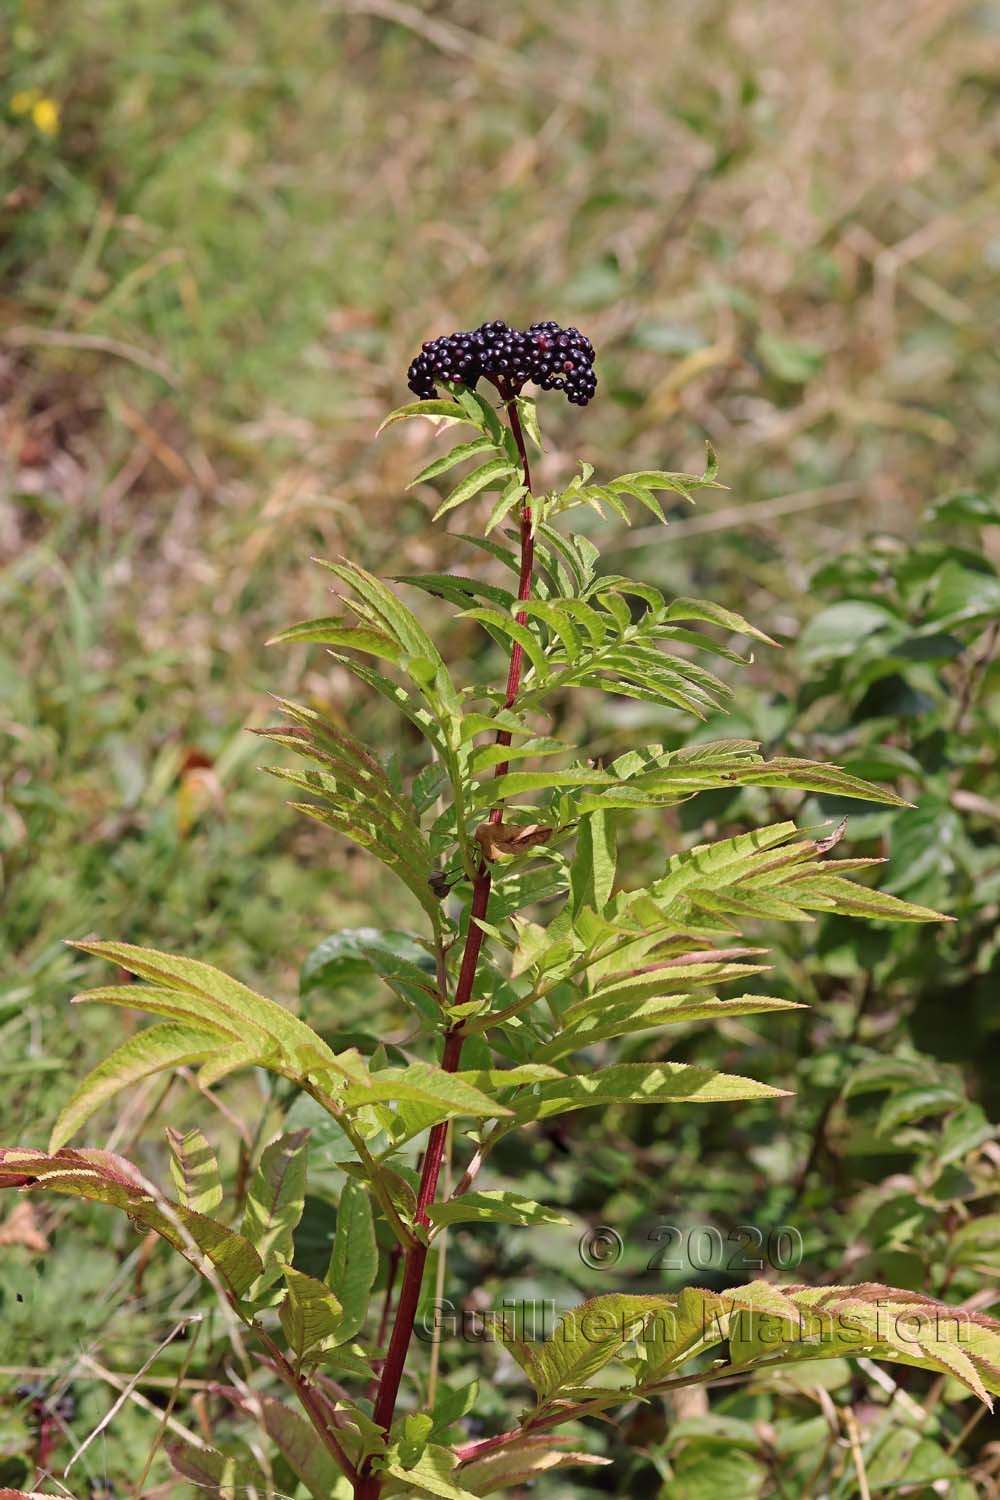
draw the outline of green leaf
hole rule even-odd
[[[884,891],[859,884],[836,874],[836,861],[827,872],[821,869],[804,875],[788,887],[793,898],[802,905],[820,909],[828,909],[873,920],[920,922],[952,921],[953,919],[929,908],[905,901]]]
[[[538,637],[526,626],[520,624],[515,620],[495,610],[484,608],[477,608],[465,611],[460,617],[478,620],[490,629],[491,633],[499,632],[500,637],[515,641],[520,645],[540,678],[547,676],[547,664],[544,652]]]
[[[237,1296],[242,1296],[261,1273],[261,1260],[248,1240],[208,1217],[151,1191],[130,1162],[110,1151],[62,1149],[54,1153],[0,1147],[0,1186],[24,1186],[59,1192],[121,1209],[139,1224],[156,1232],[182,1253],[203,1275],[202,1255],[212,1264]]]
[[[874,602],[862,600],[844,600],[823,609],[810,620],[798,638],[798,651],[804,663],[808,665],[853,655],[863,647],[867,638],[877,633],[888,632],[896,636],[900,631],[903,623],[890,610]]]
[[[232,1406],[263,1427],[313,1500],[329,1500],[343,1481],[340,1467],[324,1445],[318,1441],[314,1429],[297,1411],[261,1391],[226,1387],[221,1393]],[[260,1491],[259,1500],[263,1500],[266,1491]]]
[[[337,1335],[340,1343],[354,1339],[363,1326],[367,1312],[371,1290],[377,1275],[379,1262],[372,1211],[367,1190],[362,1184],[349,1180],[343,1188],[338,1207],[336,1232],[326,1282],[334,1291],[342,1307],[342,1316]]]
[[[159,1001],[166,990],[176,995],[187,1013],[228,1038],[233,1036],[250,1040],[255,1032],[260,1035],[262,1054],[273,1042],[290,1068],[305,1074],[328,1068],[363,1084],[368,1071],[356,1053],[334,1054],[324,1041],[304,1022],[280,1006],[206,963],[118,942],[79,941],[70,945],[108,960],[154,984],[150,1000]],[[121,1004],[144,1009],[146,991],[143,986],[121,986]]]
[[[1000,1213],[990,1213],[974,1218],[959,1226],[952,1235],[947,1254],[949,1261],[960,1264],[973,1265],[996,1264],[1000,1245]]]
[[[268,645],[302,642],[324,644],[345,647],[399,663],[403,653],[401,646],[386,632],[367,625],[351,625],[336,617],[322,617],[303,622],[281,632],[268,640]]]
[[[937,575],[933,592],[927,608],[927,624],[937,630],[949,629],[971,621],[985,621],[1000,617],[1000,580],[994,572],[963,567],[957,560],[950,560],[944,564]]]
[[[315,559],[355,592],[374,616],[378,625],[394,638],[408,655],[415,657],[425,657],[444,673],[443,662],[432,641],[412,611],[379,579],[360,566],[350,563],[334,563],[321,559]]]
[[[552,937],[550,929],[516,916],[514,920],[517,937],[517,942],[512,959],[511,976],[514,980],[532,968],[537,968],[542,972],[550,972],[569,960],[573,951],[572,941],[568,936],[559,935]]]
[[[663,1297],[613,1293],[590,1299],[565,1314],[549,1339],[539,1347],[530,1348],[526,1372],[535,1387],[540,1406],[565,1389],[574,1390],[585,1384],[621,1352],[643,1327],[648,1318],[663,1309]]]
[[[509,799],[518,797],[526,792],[551,790],[556,788],[586,786],[613,787],[616,779],[604,771],[585,766],[571,766],[563,769],[509,772],[481,789],[477,802]]]
[[[649,889],[659,903],[667,902],[696,886],[704,884],[716,888],[734,880],[746,876],[766,859],[773,865],[777,857],[771,852],[794,838],[797,830],[792,822],[787,821],[753,830],[726,840],[696,846],[670,857],[664,876]]]
[[[171,1151],[170,1171],[182,1204],[200,1213],[211,1215],[223,1202],[223,1190],[216,1155],[201,1130],[193,1128],[184,1134],[168,1126],[166,1132]]]
[[[608,982],[574,1002],[563,1014],[562,1020],[571,1026],[590,1014],[598,1016],[619,1006],[635,1006],[650,999],[665,1002],[669,996],[687,1003],[691,991],[699,987],[715,987],[765,972],[767,965],[742,962],[745,958],[757,956],[766,950],[750,947],[706,950],[663,957],[648,972],[617,974],[606,975]]]
[[[395,423],[415,417],[424,417],[477,426],[483,425],[478,418],[472,416],[454,400],[430,399],[409,403],[396,409],[387,416],[376,431],[376,436]]]
[[[518,397],[516,403],[524,431],[535,446],[541,451],[543,447],[543,443],[537,415],[537,402],[530,398]]]
[[[427,883],[432,867],[430,859],[422,868],[414,868],[404,844],[392,842],[392,829],[376,818],[366,817],[360,805],[347,812],[335,807],[294,801],[288,806],[321,823],[372,853],[406,885],[436,928],[440,925],[440,908]],[[268,768],[272,773],[309,791],[316,790],[306,779],[279,768]]]
[[[637,1381],[643,1385],[663,1376],[683,1365],[696,1354],[724,1338],[724,1325],[711,1322],[712,1315],[721,1307],[720,1298],[714,1293],[697,1288],[683,1288],[675,1297],[664,1301],[665,1315],[657,1317],[651,1326],[652,1337],[643,1342],[638,1351],[643,1365]]]
[[[833,765],[818,763],[791,757],[780,757],[760,764],[737,769],[728,775],[727,779],[738,784],[789,788],[876,802],[891,806],[908,807],[908,803],[890,790],[878,787]]]
[[[504,610],[509,609],[514,600],[513,594],[508,590],[485,581],[456,574],[444,574],[435,573],[416,575],[394,575],[394,581],[418,588],[434,597],[446,599],[464,609],[478,598],[486,598]]]
[[[466,475],[451,492],[435,513],[433,520],[436,521],[442,516],[489,487],[495,487],[502,480],[507,481],[512,475],[511,466],[506,459],[497,458],[489,461]]]
[[[566,753],[568,748],[564,742],[544,737],[529,738],[520,744],[492,744],[476,747],[471,756],[470,769],[474,777],[481,778],[496,765],[519,759]],[[493,725],[494,733],[500,725]]]
[[[984,495],[973,491],[954,491],[941,496],[933,502],[926,512],[926,520],[939,522],[950,525],[955,524],[988,525],[1000,524],[1000,497]]]
[[[267,769],[311,792],[344,814],[357,814],[361,820],[373,821],[377,835],[379,819],[393,828],[393,839],[418,869],[422,869],[431,856],[412,800],[405,792],[394,787],[381,763],[358,741],[332,725],[321,722],[309,723],[306,714],[294,705],[286,705],[288,712],[301,723],[257,731],[262,737],[292,750],[321,769],[304,776],[271,767]]]
[[[422,982],[432,991],[436,988],[433,956],[408,933],[371,927],[343,929],[330,935],[310,951],[300,971],[300,994],[306,996],[319,991],[329,994],[357,979],[398,973],[416,983],[415,969],[420,974]]]
[[[277,1047],[262,1046],[258,1040],[252,1036],[247,1042],[231,1044],[211,1054],[201,1066],[198,1075],[199,1087],[206,1090],[233,1073],[247,1068],[261,1066],[280,1073],[285,1070]]]
[[[219,1043],[238,1040],[240,1036],[236,1017],[222,1022],[213,1008],[181,991],[149,985],[136,985],[127,983],[96,988],[73,995],[72,1004],[103,1003],[169,1017],[174,1020],[190,1024],[195,1028],[213,1032]],[[266,1038],[262,1032],[251,1029],[251,1034],[259,1037],[262,1046],[266,1044]]]
[[[564,597],[559,602],[560,609],[583,627],[591,646],[600,647],[608,637],[609,625],[607,617],[582,599],[574,597]]]
[[[538,1435],[525,1438],[481,1459],[463,1465],[460,1471],[463,1483],[475,1494],[483,1496],[502,1490],[518,1488],[551,1471],[574,1466],[599,1467],[611,1465],[612,1460],[599,1455],[570,1450],[556,1446],[561,1440],[548,1436]]]
[[[543,521],[536,525],[536,557],[557,584],[555,592],[565,598],[586,591],[593,582],[596,565],[600,557],[598,549],[583,535],[565,536]]]
[[[485,431],[489,433],[498,446],[504,439],[504,430],[493,402],[478,391],[460,383],[452,386],[454,396],[464,409]]]
[[[438,1119],[466,1116],[477,1117],[494,1117],[511,1113],[482,1092],[459,1077],[430,1064],[416,1063],[404,1069],[385,1068],[371,1076],[371,1087],[357,1088],[349,1087],[341,1097],[347,1110],[381,1102],[411,1102],[431,1106]]]
[[[809,340],[792,338],[768,332],[760,332],[757,338],[757,351],[766,368],[780,380],[793,384],[805,384],[821,371],[825,362],[825,352],[821,345]]]
[[[704,1446],[691,1443],[682,1450],[673,1467],[672,1475],[660,1489],[658,1500],[717,1500],[721,1496],[739,1496],[741,1500],[757,1500],[764,1494],[769,1475],[767,1467],[751,1454],[737,1450],[720,1448],[719,1444],[706,1442]]]
[[[981,1400],[989,1402],[988,1392],[1000,1390],[1000,1329],[992,1319],[935,1301],[920,1294],[897,1290],[873,1282],[852,1287],[788,1288],[787,1295],[797,1308],[797,1325],[789,1330],[788,1343],[799,1357],[826,1357],[855,1353],[867,1345],[875,1357],[952,1375]],[[772,1358],[780,1342],[767,1322],[740,1329],[740,1340],[753,1356],[757,1348]]]
[[[432,1223],[439,1226],[468,1222],[487,1222],[517,1225],[548,1224],[565,1224],[569,1222],[565,1217],[513,1191],[486,1190],[478,1192],[469,1192],[456,1199],[430,1204],[427,1211]]]
[[[456,1477],[457,1459],[447,1448],[429,1444],[415,1464],[406,1467],[397,1449],[386,1464],[386,1473],[403,1485],[391,1484],[386,1486],[384,1494],[410,1497],[414,1495],[432,1495],[444,1500],[476,1500],[475,1495],[460,1485]]]
[[[575,852],[570,865],[570,882],[574,915],[587,906],[601,913],[610,899],[615,879],[617,854],[613,815],[605,810],[598,810],[581,819]]]
[[[611,764],[605,790],[582,795],[560,804],[560,821],[569,821],[596,808],[634,808],[676,805],[702,790],[755,785],[812,791],[899,806],[908,806],[894,792],[875,786],[835,766],[782,756],[766,763],[756,752],[753,742],[719,741],[667,752],[657,745],[621,758]]]
[[[469,1083],[492,1096],[497,1091],[519,1087],[523,1085],[558,1079],[564,1076],[559,1070],[547,1064],[532,1062],[509,1067],[464,1070],[454,1076]]]
[[[553,637],[557,640],[568,662],[573,663],[578,659],[582,646],[582,640],[570,613],[564,609],[562,601],[529,599],[515,602],[511,607],[512,611],[541,619],[550,631],[550,647],[555,644]]]
[[[772,1013],[802,1008],[797,1002],[757,995],[750,995],[724,1000],[718,998],[677,995],[668,997],[654,997],[641,1001],[592,1010],[574,1025],[568,1025],[536,1054],[548,1061],[554,1061],[603,1040],[663,1026],[686,1024],[704,1020],[719,1021],[747,1015]]]
[[[219,1037],[213,1032],[171,1022],[152,1026],[131,1036],[86,1077],[59,1114],[51,1134],[49,1149],[56,1152],[72,1137],[95,1111],[124,1088],[165,1070],[201,1061],[222,1048]]]
[[[944,1084],[930,1085],[899,1091],[882,1107],[876,1126],[876,1133],[880,1135],[893,1135],[902,1125],[931,1116],[938,1116],[961,1107],[964,1102],[964,1096],[960,1089]]]
[[[406,487],[411,489],[422,483],[428,482],[465,460],[482,453],[493,449],[493,442],[488,436],[458,445],[425,467]]]
[[[254,1493],[263,1500],[271,1490],[267,1475],[252,1456],[224,1454],[209,1447],[196,1447],[191,1443],[174,1443],[167,1446],[167,1456],[175,1472],[190,1482],[196,1493],[201,1492],[215,1495],[221,1500],[243,1500]]]
[[[443,1382],[439,1383],[437,1396],[434,1403],[433,1414],[435,1429],[439,1432],[447,1430],[476,1407],[480,1387],[478,1379],[452,1387]]]
[[[527,493],[527,488],[515,472],[502,490],[489,515],[484,531],[487,536],[494,530]]]
[[[663,623],[679,620],[693,620],[720,626],[736,634],[753,638],[769,645],[779,644],[739,614],[709,601],[684,598],[680,598],[671,602],[664,611],[662,617]]]
[[[398,1445],[399,1462],[408,1470],[418,1462],[426,1448],[428,1440],[434,1428],[434,1419],[429,1413],[409,1413],[402,1421]]]
[[[304,1210],[309,1131],[304,1129],[282,1135],[266,1147],[249,1187],[241,1232],[255,1246],[266,1269],[290,1259],[293,1250],[294,1232]]]
[[[281,1263],[281,1271],[287,1287],[287,1294],[279,1307],[279,1319],[289,1347],[297,1363],[301,1363],[304,1357],[336,1332],[339,1326],[342,1309],[338,1299],[326,1284],[297,1270],[285,1263]]]
[[[596,1069],[586,1074],[541,1083],[528,1095],[517,1099],[513,1108],[518,1124],[578,1109],[617,1103],[636,1104],[683,1102],[707,1103],[786,1096],[787,1092],[739,1076],[722,1073],[698,1066],[669,1062],[652,1064],[618,1064]]]

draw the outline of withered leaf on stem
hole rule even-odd
[[[530,824],[522,825],[501,822],[482,824],[474,833],[486,861],[492,861],[499,855],[513,855],[525,853],[531,848],[548,842],[554,831],[551,825]]]

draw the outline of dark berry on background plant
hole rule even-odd
[[[572,404],[586,405],[595,394],[597,382],[593,369],[594,353],[592,342],[575,327],[564,328],[552,319],[531,324],[527,331],[513,329],[500,319],[484,323],[475,331],[461,331],[426,341],[408,369],[408,386],[419,399],[433,399],[437,394],[437,381],[459,382],[473,389],[483,377],[508,394],[516,394],[530,381],[544,390],[561,389]]]

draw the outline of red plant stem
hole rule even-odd
[[[391,1249],[387,1277],[387,1281],[376,1342],[380,1349],[386,1342],[393,1305],[393,1296],[402,1252],[398,1243]],[[367,1392],[368,1397],[373,1403],[378,1393],[379,1380],[384,1361],[373,1361],[372,1366],[374,1373]]]
[[[385,1297],[381,1318],[377,1342],[380,1347],[384,1344],[388,1331],[388,1327],[392,1306],[392,1300],[401,1251],[398,1244],[392,1248],[390,1259]]]
[[[48,1475],[50,1459],[57,1445],[57,1427],[43,1400],[39,1405],[38,1427],[35,1454],[35,1485],[41,1484]]]
[[[415,1322],[429,1247],[416,1239],[407,1252],[393,1328],[373,1410],[373,1419],[387,1434],[391,1427]],[[456,1008],[470,1002],[484,935],[478,921],[486,916],[491,886],[490,866],[483,858],[474,881],[467,933],[453,1004]],[[499,387],[522,463],[527,495],[520,508],[520,566],[518,600],[530,598],[534,555],[534,542],[530,504],[531,476],[524,437],[514,391]],[[449,1125],[444,1121],[430,1130],[417,1199],[416,1223],[425,1227],[430,1224],[427,1208],[435,1199]],[[446,1073],[458,1071],[464,1039],[460,1022],[445,1033],[441,1067]],[[512,647],[503,707],[511,709],[517,697],[523,665],[523,648],[516,641]],[[378,1500],[382,1486],[381,1475],[369,1471],[361,1476],[355,1490],[356,1500]],[[501,822],[504,810],[500,802],[490,812],[489,823]],[[500,730],[496,743],[510,745],[511,732]],[[507,762],[496,765],[494,777],[501,777],[509,770]],[[523,624],[527,617],[522,611],[516,618]]]

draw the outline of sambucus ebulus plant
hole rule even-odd
[[[229,1400],[262,1423],[302,1485],[318,1500],[428,1494],[458,1500],[512,1488],[551,1468],[602,1461],[568,1448],[556,1433],[564,1423],[681,1387],[788,1361],[864,1353],[953,1375],[984,1400],[1000,1387],[1000,1328],[988,1319],[885,1287],[781,1287],[762,1281],[724,1292],[598,1296],[572,1311],[538,1344],[523,1325],[500,1329],[535,1396],[517,1427],[473,1440],[461,1426],[468,1402],[400,1400],[404,1374],[422,1378],[411,1343],[430,1248],[450,1224],[550,1224],[556,1216],[518,1193],[482,1187],[495,1146],[516,1129],[585,1107],[758,1099],[780,1092],[748,1079],[681,1062],[615,1063],[614,1039],[671,1025],[786,1010],[794,1003],[753,992],[725,1000],[715,993],[760,972],[741,936],[744,923],[830,912],[897,921],[933,921],[937,914],[850,878],[873,861],[831,858],[840,831],[816,835],[784,822],[672,853],[654,882],[636,890],[617,875],[617,842],[626,813],[670,808],[706,790],[748,785],[838,793],[893,805],[900,799],[835,767],[786,757],[765,761],[751,741],[695,742],[681,750],[646,744],[599,767],[544,731],[546,709],[573,688],[597,689],[704,716],[726,697],[726,685],[699,658],[744,659],[709,631],[768,643],[768,637],[734,612],[598,570],[599,549],[557,521],[582,506],[626,516],[633,500],[663,520],[660,496],[714,485],[714,459],[701,476],[646,470],[598,484],[589,465],[557,493],[533,487],[527,444],[540,442],[534,405],[520,394],[526,382],[563,387],[578,405],[593,395],[592,348],[582,334],[546,321],[521,334],[498,322],[427,344],[409,371],[419,400],[392,413],[384,425],[419,417],[475,434],[429,464],[415,482],[429,482],[467,459],[476,462],[442,502],[438,515],[495,491],[484,537],[467,539],[512,573],[512,587],[453,573],[401,578],[477,622],[507,656],[506,682],[487,692],[457,684],[426,628],[392,588],[352,562],[326,563],[341,591],[342,614],[292,627],[279,640],[325,644],[338,664],[397,708],[425,740],[428,758],[409,783],[319,709],[285,702],[286,726],[261,732],[306,760],[305,770],[276,769],[306,799],[292,804],[371,852],[407,887],[427,926],[411,956],[373,942],[364,961],[421,1022],[402,1062],[331,1046],[300,1017],[204,963],[113,941],[77,944],[148,982],[95,989],[78,998],[144,1009],[163,1019],[131,1037],[89,1075],[62,1111],[48,1149],[0,1151],[0,1185],[45,1188],[115,1205],[171,1243],[210,1282],[299,1406],[234,1386]],[[270,1069],[312,1098],[343,1132],[345,1178],[328,1272],[322,1281],[295,1266],[295,1229],[302,1211],[308,1132],[288,1132],[263,1150],[239,1229],[226,1222],[218,1166],[202,1134],[168,1132],[176,1196],[168,1197],[118,1154],[66,1145],[95,1111],[127,1085],[166,1069],[198,1064],[203,1089],[244,1067]],[[269,1486],[257,1459],[179,1447],[171,1455],[180,1473],[211,1490]],[[374,1230],[379,1217],[402,1265],[397,1295],[381,1321],[368,1307],[387,1260]],[[439,1192],[446,1141],[454,1126],[462,1176],[447,1197]],[[516,522],[501,542],[486,537],[510,517]],[[497,401],[475,389],[481,377],[496,387]],[[603,1386],[597,1377],[615,1362],[617,1379]]]

